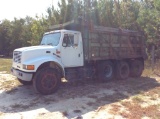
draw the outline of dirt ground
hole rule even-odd
[[[99,82],[88,79],[82,81],[74,82],[70,82],[62,83],[61,88],[56,93],[51,95],[45,96],[35,93],[32,86],[24,86],[19,83],[16,78],[9,74],[6,74],[6,72],[0,72],[0,119],[160,119],[160,77],[156,76],[152,77],[130,78],[126,80],[113,80],[107,83]]]

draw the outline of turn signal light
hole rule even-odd
[[[27,70],[34,70],[34,65],[27,65]]]
[[[34,65],[23,65],[23,69],[30,70],[34,70]]]

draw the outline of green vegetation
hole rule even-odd
[[[112,27],[116,27],[128,29],[141,31],[144,35],[146,40],[146,45],[149,52],[153,44],[157,47],[156,52],[160,51],[159,47],[160,43],[159,44],[160,34],[160,0],[86,0],[88,1],[82,0],[60,0],[58,4],[58,8],[56,10],[53,5],[47,9],[47,16],[42,15],[42,17],[37,16],[33,18],[29,16],[23,19],[19,19],[15,18],[12,22],[6,19],[0,23],[0,55],[11,55],[13,50],[20,47],[27,46],[35,45],[39,44],[39,43],[44,32],[47,31],[49,26],[58,24],[66,22],[71,20],[80,18],[89,23],[93,23],[97,25]]]
[[[8,73],[10,73],[10,72],[12,61],[10,58],[0,58],[0,72],[5,71]]]

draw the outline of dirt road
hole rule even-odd
[[[153,118],[157,119],[160,118],[160,77],[150,77],[132,78],[125,80],[114,80],[106,83],[94,81],[89,79],[85,82],[83,81],[68,83],[62,83],[61,88],[54,94],[46,96],[41,95],[35,93],[32,86],[24,86],[20,84],[15,78],[9,74],[5,74],[5,72],[1,72],[0,75],[0,118],[9,119],[9,118],[14,119],[66,119],[122,119],[126,118],[133,119],[138,119],[145,118],[143,119]]]

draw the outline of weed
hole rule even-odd
[[[121,112],[120,115],[121,115],[126,118],[126,117],[130,119],[141,119],[143,117],[150,117],[150,118],[155,116],[155,115],[160,117],[160,113],[158,109],[157,105],[151,105],[147,107],[141,107],[138,103],[134,102],[134,104],[132,101],[132,103],[128,101],[129,102],[125,102],[125,107],[129,113],[125,111]]]
[[[131,103],[128,101],[121,101],[121,105],[125,107],[128,107]]]
[[[9,91],[15,87],[19,85],[19,82],[14,80],[15,81],[11,80],[9,80],[1,82],[0,87],[0,89],[5,89]],[[10,93],[11,93],[11,92],[10,91]]]
[[[62,114],[65,118],[66,117],[69,115],[67,111],[63,111],[65,112],[62,112]]]
[[[12,59],[8,58],[0,58],[0,72],[3,71],[7,71],[7,73],[10,73],[10,71],[12,63]]]
[[[145,68],[143,72],[142,76],[149,77],[153,75],[154,73],[152,69],[150,68]]]
[[[139,103],[143,103],[144,102],[143,98],[145,98],[141,95],[136,95],[138,96],[134,96],[132,99],[133,102]]]
[[[159,96],[156,94],[152,96],[151,95],[150,100],[156,101],[154,100],[157,100]]]
[[[109,113],[113,114],[114,115],[120,111],[121,106],[115,104],[114,103],[109,111]]]

